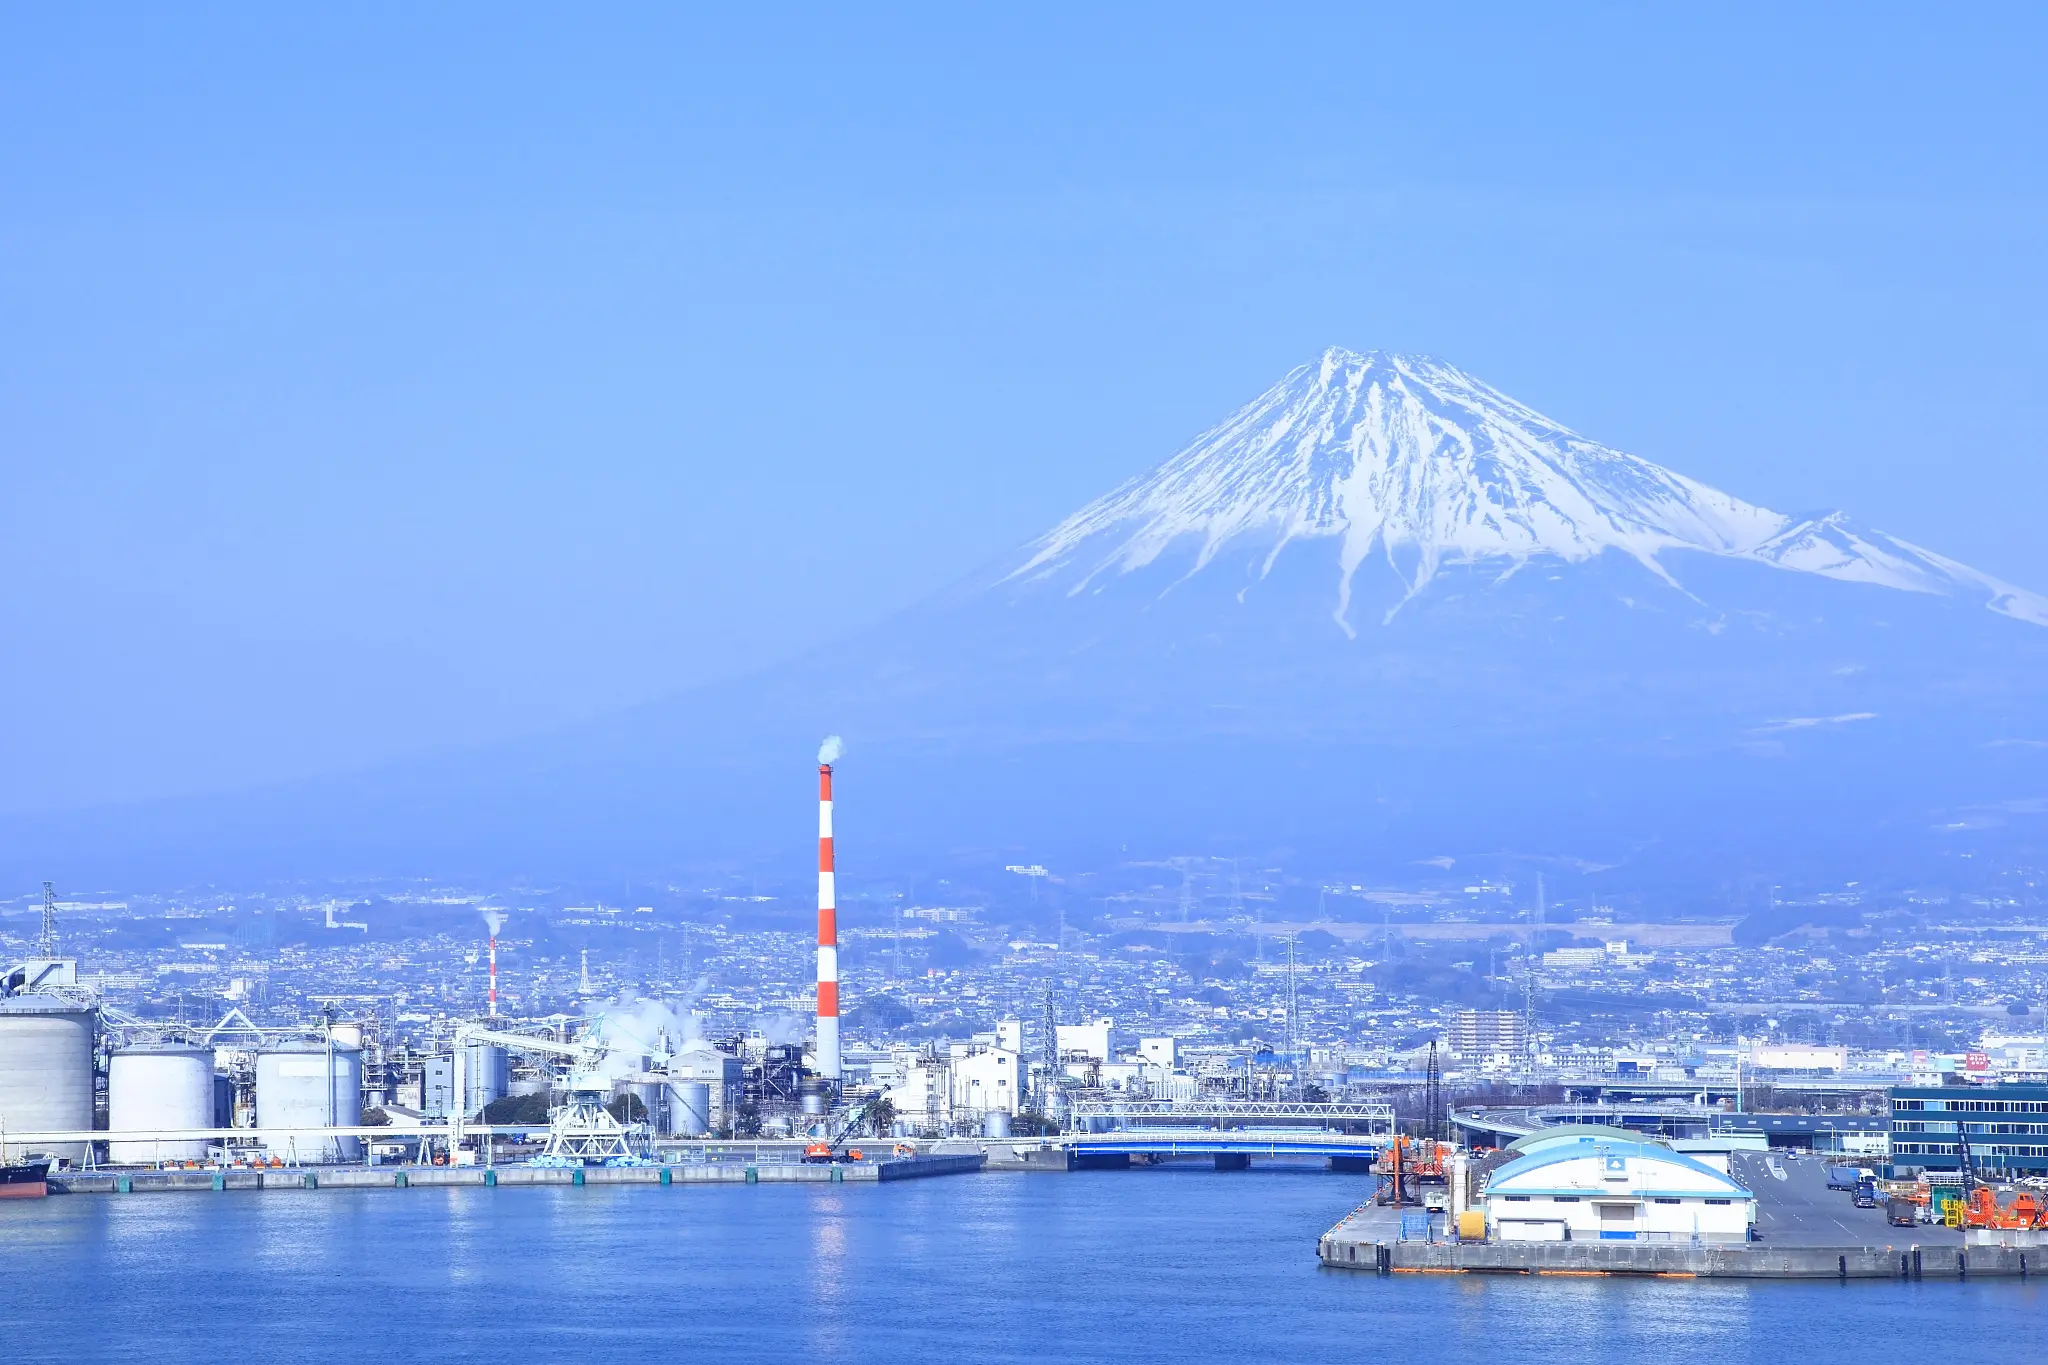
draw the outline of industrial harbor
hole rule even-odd
[[[45,885],[35,950],[7,972],[0,1007],[0,1163],[6,1196],[815,1184],[841,1187],[944,1176],[1013,1177],[1202,1166],[1222,1177],[1256,1168],[1327,1172],[1370,1193],[1314,1242],[1316,1259],[1334,1271],[1914,1280],[2035,1275],[2048,1240],[2048,1056],[2041,1043],[1981,1031],[1963,1051],[1878,1050],[1807,1038],[1771,1019],[1774,1036],[1609,1049],[1598,1069],[1545,1023],[1534,1002],[1572,989],[1562,973],[1617,972],[1670,981],[1649,938],[1722,952],[1712,929],[1681,925],[1591,947],[1550,947],[1543,884],[1521,942],[1487,941],[1506,1008],[1446,1010],[1402,1050],[1345,1064],[1344,1028],[1303,1002],[1341,996],[1327,963],[1301,962],[1302,930],[1273,931],[1272,1007],[1246,1002],[1253,1047],[1184,1027],[1130,1035],[1107,1013],[1063,1019],[1061,967],[1102,975],[1069,933],[1064,902],[1035,1013],[998,1016],[988,1029],[901,1045],[844,1027],[832,740],[819,752],[815,922],[806,1005],[722,1034],[699,1006],[715,993],[706,976],[690,1001],[592,987],[588,946],[577,949],[580,1010],[515,1014],[500,975],[511,912],[486,905],[476,914],[479,1009],[398,1013],[371,991],[314,992],[296,1019],[278,1021],[245,977],[230,979],[215,1013],[196,1019],[182,990],[175,1016],[114,1002],[108,975],[59,950],[63,906]],[[368,929],[329,905],[320,932],[348,936]],[[1036,907],[1046,869],[1010,866]],[[1943,1028],[1971,1018],[1967,1005],[1934,1010]],[[1376,946],[1397,967],[1390,915]],[[1220,972],[1200,988],[1230,1000]]]

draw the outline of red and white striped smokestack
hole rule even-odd
[[[489,971],[488,1014],[495,1018],[498,1014],[498,981],[497,937],[505,922],[505,916],[500,911],[488,910],[484,912],[489,932]]]
[[[820,1075],[836,1088],[841,1078],[836,917],[836,896],[832,818],[832,763],[841,752],[837,736],[828,739],[819,752],[819,837],[816,1056]]]

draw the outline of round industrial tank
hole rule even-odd
[[[108,1072],[108,1112],[110,1133],[212,1128],[216,1125],[214,1057],[211,1049],[175,1043],[122,1047],[111,1054]],[[115,1164],[146,1164],[166,1160],[204,1160],[209,1145],[205,1139],[169,1140],[150,1139],[129,1141],[109,1140],[109,1158]]]
[[[22,996],[0,1001],[0,1124],[8,1135],[9,1151],[19,1157],[25,1150],[82,1164],[87,1156],[87,1143],[34,1143],[24,1147],[12,1135],[34,1132],[84,1131],[93,1128],[93,1093],[94,1013],[70,1001],[44,996]]]
[[[993,1139],[1003,1139],[1011,1136],[1011,1127],[1010,1116],[1006,1111],[992,1110],[985,1115],[983,1127],[985,1137]]]
[[[330,1030],[330,1035],[338,1047],[348,1047],[360,1050],[363,1044],[364,1030],[363,1025],[356,1023],[334,1023]]]
[[[711,1130],[711,1087],[706,1081],[672,1081],[669,1085],[669,1131],[671,1136],[700,1137],[708,1135]]]
[[[465,1044],[464,1068],[465,1115],[475,1115],[487,1105],[506,1096],[509,1090],[510,1070],[509,1055],[503,1046],[484,1043]]]
[[[624,1112],[628,1122],[645,1122],[655,1126],[659,1124],[663,1106],[663,1082],[659,1077],[643,1074],[621,1080],[614,1085],[614,1093],[618,1096],[631,1096],[639,1104],[627,1106]]]
[[[314,1039],[280,1043],[258,1054],[256,1069],[257,1127],[268,1131],[262,1140],[271,1154],[305,1163],[360,1160],[361,1140],[355,1137],[333,1138],[307,1130],[360,1124],[361,1051]]]

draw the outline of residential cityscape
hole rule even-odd
[[[1882,1115],[1893,1087],[2048,1083],[2048,934],[2021,873],[2010,896],[1960,896],[1841,888],[1803,898],[1774,895],[1767,917],[1623,915],[1591,898],[1548,904],[1537,878],[1385,887],[1300,882],[1273,868],[1188,857],[1070,877],[1019,864],[916,889],[846,884],[839,927],[847,1096],[887,1095],[899,1134],[928,1138],[1058,1128],[1079,1109],[1119,1100],[1219,1097],[1389,1101],[1404,1118],[1424,1117],[1424,1087],[1440,1085],[1443,1107],[1628,1097],[1688,1104],[1701,1111],[1805,1113],[1819,1146],[1867,1144],[1868,1123],[1830,1126],[1823,1115]],[[364,1041],[363,1109],[405,1123],[446,1122],[452,1040],[467,1020],[593,1025],[653,1008],[712,1058],[714,1130],[728,1137],[790,1132],[817,1006],[807,906],[758,884],[644,887],[618,902],[548,890],[418,886],[315,895],[270,890],[53,898],[62,949],[118,1031],[229,1042],[249,1031],[331,1028],[338,1020]],[[17,896],[0,908],[0,948],[29,958],[45,903]],[[550,1089],[545,1059],[513,1058],[492,1101]]]

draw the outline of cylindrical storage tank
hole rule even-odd
[[[364,1030],[363,1025],[356,1023],[334,1023],[329,1030],[329,1035],[338,1047],[346,1047],[358,1050],[362,1049]]]
[[[644,1122],[654,1126],[658,1132],[663,1106],[663,1082],[658,1079],[644,1074],[621,1080],[615,1084],[615,1095],[630,1096],[638,1104],[628,1105],[623,1111],[627,1122]]]
[[[362,1122],[363,1064],[361,1050],[357,1048],[346,1048],[336,1044],[333,1051],[333,1084],[335,1121],[337,1126],[356,1126]],[[362,1139],[355,1137],[337,1139],[336,1154],[344,1162],[362,1160]]]
[[[991,1110],[984,1116],[984,1137],[995,1139],[1010,1138],[1011,1132],[1010,1115],[1004,1110]]]
[[[257,1127],[266,1131],[262,1142],[272,1155],[305,1163],[360,1159],[360,1138],[331,1138],[307,1130],[360,1124],[361,1052],[314,1039],[280,1043],[258,1054],[256,1070]]]
[[[27,1152],[83,1164],[87,1155],[87,1142],[21,1144],[16,1134],[83,1131],[93,1128],[94,1094],[94,1015],[89,1009],[56,997],[29,995],[0,1000],[0,1126],[5,1129],[10,1154],[17,1158]]]
[[[705,1137],[711,1132],[711,1087],[707,1081],[671,1081],[669,1088],[669,1132],[671,1136],[690,1137]]]
[[[123,1047],[111,1053],[108,1072],[108,1109],[110,1134],[216,1127],[214,1056],[212,1050],[177,1042]],[[129,1141],[109,1140],[109,1158],[115,1164],[147,1164],[168,1160],[204,1160],[208,1146],[206,1139],[162,1140],[152,1138]]]
[[[473,1116],[489,1104],[506,1096],[509,1091],[510,1065],[507,1050],[501,1046],[485,1043],[471,1043],[464,1047],[465,1115]]]

